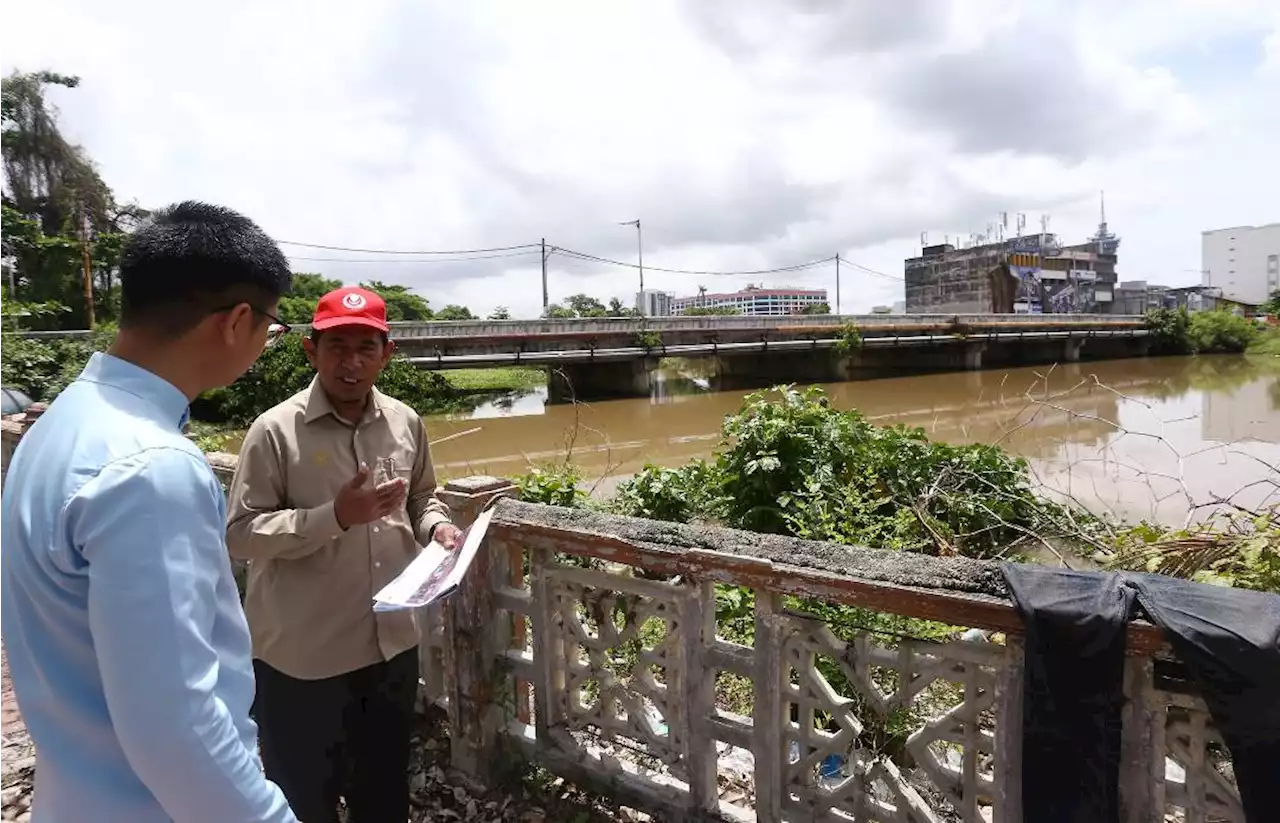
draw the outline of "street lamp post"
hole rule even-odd
[[[637,243],[638,259],[639,279],[640,301],[643,301],[644,283],[643,257],[642,254],[642,235],[641,220],[637,220],[620,223],[620,225],[629,226],[634,225],[637,231]],[[642,315],[644,313],[641,306]]]

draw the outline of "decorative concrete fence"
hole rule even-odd
[[[424,699],[447,708],[454,768],[478,782],[494,784],[513,761],[526,760],[663,820],[806,821],[878,821],[882,823],[1018,823],[1021,813],[1022,668],[1021,623],[994,564],[960,558],[937,558],[552,508],[520,502],[508,481],[480,477],[452,481],[440,492],[464,527],[492,505],[487,539],[461,590],[421,616]],[[1129,628],[1120,784],[1123,821],[1244,821],[1229,762],[1203,701],[1187,686],[1155,627],[1138,623]],[[822,618],[821,603],[957,626],[941,639],[912,638]],[[234,469],[234,456],[210,455],[210,462],[224,478]]]

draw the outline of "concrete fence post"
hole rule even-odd
[[[499,576],[505,581],[507,561],[485,546],[479,551],[459,589],[442,603],[443,623],[442,652],[443,690],[448,702],[452,767],[482,783],[488,783],[496,763],[502,712],[501,700],[496,699],[497,659],[501,652],[502,640],[495,616],[493,592]],[[438,495],[451,508],[454,523],[464,529],[470,526],[489,503],[498,497],[514,495],[516,487],[508,480],[490,477],[468,477],[449,482]],[[430,657],[433,653],[425,631],[423,649]]]

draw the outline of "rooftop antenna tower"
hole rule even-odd
[[[1100,193],[1100,220],[1097,231],[1091,239],[1095,242],[1098,254],[1116,254],[1120,240],[1115,234],[1109,231],[1105,210],[1105,191]]]

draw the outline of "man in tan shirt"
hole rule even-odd
[[[311,386],[260,416],[246,434],[228,500],[228,548],[234,557],[249,561],[245,607],[252,634],[257,693],[255,705],[266,775],[279,785],[304,823],[337,823],[338,796],[345,796],[352,823],[400,823],[408,818],[407,770],[411,719],[418,680],[418,631],[411,611],[373,612],[373,594],[403,571],[424,544],[433,539],[452,550],[461,536],[444,504],[435,497],[437,484],[422,418],[408,406],[379,392],[373,385],[395,349],[387,336],[385,304],[377,294],[356,287],[327,293],[319,302],[305,348],[317,375]],[[395,473],[374,485],[372,467]]]

